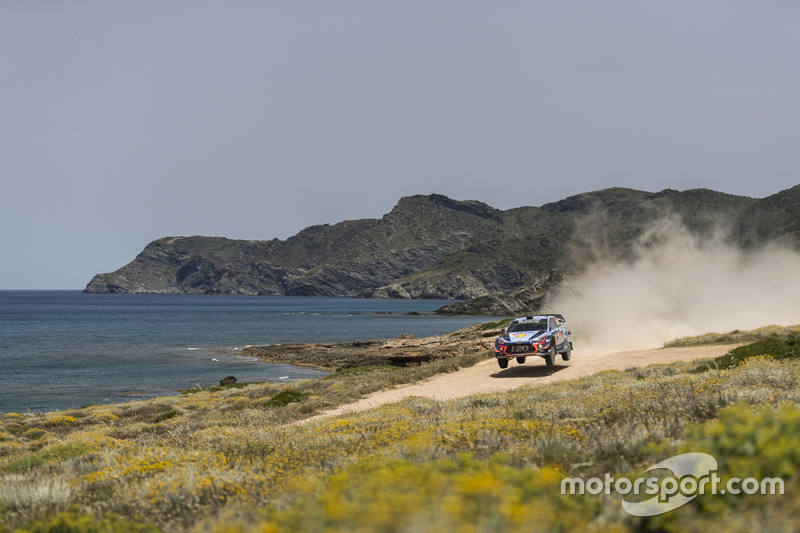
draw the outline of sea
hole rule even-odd
[[[233,375],[240,382],[287,382],[324,377],[328,372],[310,368],[270,363],[240,354],[240,349],[249,345],[347,341],[392,338],[408,333],[418,337],[442,334],[491,318],[485,317],[453,317],[431,314],[438,308],[452,301],[214,295],[141,295],[83,294],[79,291],[0,291],[0,412],[44,412],[172,395],[193,387],[217,385],[222,378]]]

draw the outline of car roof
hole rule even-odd
[[[516,318],[512,320],[512,323],[516,323],[524,321],[542,319],[540,320],[545,320],[552,317],[557,319],[561,321],[565,321],[563,316],[559,314],[546,314],[544,315],[531,315],[529,316]]]

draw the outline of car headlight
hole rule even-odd
[[[504,345],[507,344],[507,341],[501,337],[500,337],[496,339],[496,344],[500,345]]]

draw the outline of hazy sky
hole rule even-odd
[[[436,193],[482,201],[499,208],[543,204],[579,193],[618,185],[645,190],[708,188],[760,198],[800,183],[800,5],[793,0],[547,1],[313,1],[291,0],[55,1],[0,0],[0,236],[0,288],[82,288],[95,273],[114,270],[130,261],[150,241],[163,236],[202,234],[252,239],[286,238],[308,225],[382,216],[404,195]]]

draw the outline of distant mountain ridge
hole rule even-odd
[[[763,199],[755,199],[703,189],[683,191],[666,190],[656,193],[617,188],[585,193],[539,207],[523,207],[502,211],[477,201],[460,201],[436,194],[405,197],[383,218],[356,220],[308,227],[286,240],[251,241],[212,237],[166,237],[150,243],[133,261],[112,273],[96,274],[83,291],[87,293],[176,293],[437,298],[462,299],[512,291],[546,278],[554,268],[567,273],[581,270],[601,254],[604,258],[625,259],[644,230],[666,215],[677,216],[693,234],[710,237],[721,225],[728,228],[730,240],[751,248],[768,239],[800,248],[800,185]]]

